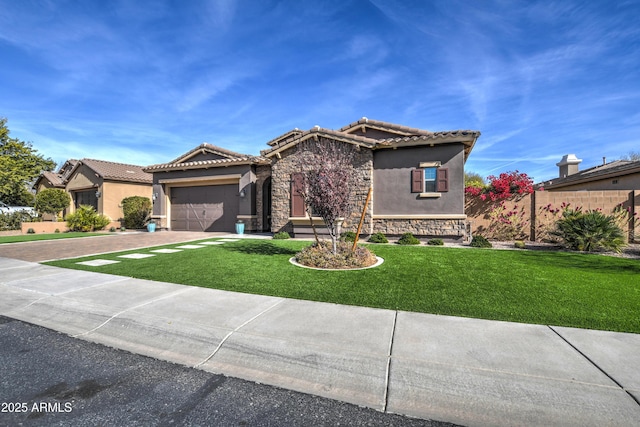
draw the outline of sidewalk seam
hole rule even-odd
[[[552,330],[555,334],[576,351],[614,383],[623,391],[640,407],[640,401],[620,383],[584,353],[581,351],[567,339],[558,332],[552,326],[548,325],[548,328]]]
[[[165,294],[161,296],[132,307],[127,308],[113,315],[102,323],[92,329],[72,336],[74,338],[78,338],[82,336],[87,335],[94,332],[110,322],[110,321],[126,312],[134,310],[144,306],[161,300],[170,297],[186,292],[189,289],[181,289],[176,291]]]
[[[254,316],[237,327],[231,331],[223,338],[215,349],[210,355],[200,362],[193,366],[193,368],[198,368],[208,361],[213,358],[227,340],[233,334],[245,326],[264,314],[274,308],[278,305],[285,301],[285,299],[281,299],[274,304]]]
[[[391,360],[394,340],[397,320],[398,310],[394,311],[394,316],[392,326],[392,331],[390,340],[389,345],[386,368],[385,379],[385,385],[383,399],[383,403],[382,412],[386,413],[387,406],[388,402],[388,397],[390,382],[390,376]]]

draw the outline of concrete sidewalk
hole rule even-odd
[[[104,274],[62,269],[9,258],[0,258],[0,314],[60,331],[79,338],[200,369],[336,399],[384,411],[472,426],[554,425],[597,426],[637,426],[640,422],[640,335],[470,319],[304,301],[215,290],[127,278]]]

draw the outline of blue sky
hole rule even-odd
[[[640,1],[609,0],[569,1],[468,0],[416,1],[370,0],[307,1],[231,0],[209,1],[0,0],[0,117],[7,117],[12,136],[31,142],[38,151],[60,163],[69,158],[93,158],[145,165],[167,162],[205,141],[247,154],[258,154],[268,141],[296,127],[307,130],[315,125],[335,129],[364,117],[435,131],[471,129],[483,132],[466,164],[467,170],[484,176],[517,169],[540,181],[558,176],[556,164],[564,154],[575,153],[586,168],[640,149]]]

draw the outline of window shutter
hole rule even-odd
[[[306,213],[305,211],[304,200],[300,192],[302,189],[303,181],[303,177],[302,173],[295,173],[291,175],[291,217],[304,217]]]
[[[411,192],[414,193],[419,193],[423,192],[423,184],[424,180],[423,169],[415,169],[411,171]]]
[[[437,171],[437,181],[436,185],[438,193],[439,192],[447,192],[449,188],[448,187],[448,168],[438,168]]]

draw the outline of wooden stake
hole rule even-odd
[[[370,187],[367,195],[361,216],[352,248],[352,253],[355,251],[363,223],[365,218],[367,206],[368,206],[371,197],[372,191],[372,187]]]

